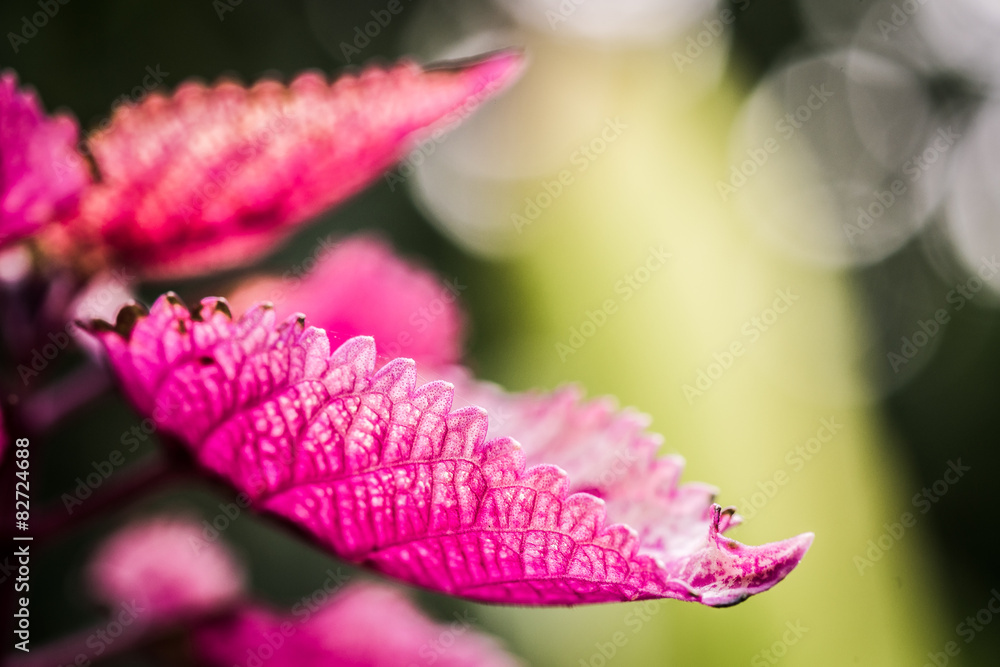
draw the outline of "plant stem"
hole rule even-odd
[[[110,642],[102,644],[105,650],[99,657],[92,655],[87,642],[100,630],[105,630],[105,627],[97,627],[60,638],[53,642],[36,649],[32,648],[29,653],[8,655],[5,663],[13,667],[53,667],[57,665],[91,664],[123,654],[144,643],[148,634],[146,628],[135,625],[123,626],[122,633]],[[86,659],[86,663],[76,663],[80,655]]]
[[[49,386],[26,398],[21,409],[23,425],[32,433],[38,434],[45,433],[66,417],[104,394],[111,386],[107,372],[89,360],[87,363]]]
[[[108,622],[57,639],[38,648],[34,648],[27,654],[7,654],[4,664],[13,667],[52,667],[56,665],[93,665],[136,651],[153,648],[165,642],[178,641],[186,647],[189,643],[188,639],[193,630],[218,620],[224,620],[234,613],[239,602],[232,602],[219,607],[196,611],[185,616],[170,618],[138,618],[132,615],[129,623],[119,622],[113,612]],[[126,604],[121,607],[123,613],[144,612],[132,602],[132,609]],[[91,645],[96,637],[104,649],[98,656]],[[121,627],[120,634],[114,634],[112,627]]]
[[[36,544],[45,543],[95,516],[112,509],[126,506],[129,502],[158,490],[170,483],[183,479],[190,473],[189,468],[179,465],[174,459],[158,456],[153,463],[141,463],[129,468],[129,474],[119,481],[105,484],[90,497],[82,500],[82,504],[77,507],[47,507],[40,512],[37,518],[32,521],[33,525],[32,531]]]

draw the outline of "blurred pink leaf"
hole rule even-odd
[[[79,136],[75,121],[62,115],[51,117],[46,116],[34,92],[19,89],[16,74],[4,71],[0,76],[0,247],[34,233],[46,223],[72,210],[90,178],[85,162],[74,152]]]
[[[134,305],[120,311],[116,325],[92,324],[128,397],[165,432],[187,447],[200,465],[249,495],[258,509],[289,519],[337,556],[426,588],[486,602],[552,605],[669,597],[718,605],[733,604],[773,586],[795,567],[812,541],[811,533],[760,547],[748,547],[721,536],[732,516],[717,506],[702,509],[708,532],[699,540],[689,539],[690,507],[704,500],[704,490],[672,489],[680,466],[668,459],[644,472],[635,492],[655,494],[643,521],[666,508],[668,522],[680,516],[684,531],[673,543],[669,528],[656,534],[607,520],[606,513],[618,505],[573,488],[564,470],[546,463],[527,468],[520,444],[507,438],[487,439],[487,415],[477,406],[452,411],[453,385],[436,381],[417,388],[413,362],[396,359],[376,371],[375,343],[369,338],[354,338],[332,351],[326,333],[294,318],[279,324],[272,310],[259,306],[234,323],[224,301],[209,298],[192,314],[175,296],[165,295],[146,313]],[[672,498],[685,505],[675,511],[668,506]]]
[[[450,127],[511,81],[520,70],[521,57],[508,51],[455,69],[424,70],[409,62],[386,69],[372,67],[329,83],[318,73],[301,74],[288,86],[266,79],[249,88],[229,81],[211,87],[186,82],[169,98],[155,92],[138,105],[116,109],[110,128],[87,139],[100,176],[99,182],[85,192],[78,219],[68,222],[71,252],[80,252],[79,243],[116,264],[132,266],[153,277],[188,275],[242,264],[270,249],[304,220],[314,217],[359,191],[414,147],[419,139]]]
[[[318,609],[300,608],[296,614],[283,617],[261,608],[246,607],[232,617],[205,626],[196,633],[196,650],[206,665],[223,667],[250,662],[247,655],[270,656],[265,662],[276,667],[315,667],[330,665],[357,667],[392,667],[411,664],[434,664],[443,667],[513,667],[519,663],[500,648],[493,640],[476,632],[468,616],[459,615],[449,624],[438,624],[425,617],[400,593],[387,587],[364,583],[352,585]]]
[[[279,318],[299,312],[309,313],[310,323],[326,330],[333,341],[342,341],[357,335],[368,335],[376,339],[380,361],[402,356],[433,366],[455,363],[461,357],[464,317],[457,304],[458,295],[465,287],[456,279],[440,281],[432,272],[396,256],[389,245],[374,236],[359,235],[339,242],[319,257],[314,268],[304,277],[257,277],[244,281],[229,299],[232,310],[242,312],[262,301],[272,302]]]
[[[110,537],[95,554],[89,566],[90,584],[97,598],[114,608],[121,606],[141,610],[140,624],[153,628],[182,623],[191,626],[199,664],[227,666],[251,662],[248,655],[276,667],[322,665],[397,665],[431,656],[436,664],[453,667],[513,667],[516,663],[489,638],[477,633],[467,613],[446,625],[430,621],[400,593],[390,588],[371,584],[354,584],[339,592],[323,587],[324,597],[307,605],[296,605],[291,615],[281,617],[244,598],[242,568],[224,544],[205,539],[201,525],[184,517],[156,517],[127,526]],[[324,595],[333,591],[334,598],[327,602]]]
[[[202,527],[190,519],[163,517],[130,525],[111,536],[96,552],[89,567],[90,586],[97,598],[112,606],[133,602],[143,609],[144,622],[168,622],[213,613],[233,604],[243,595],[244,577],[242,569],[229,552],[219,544],[207,542],[202,536]]]

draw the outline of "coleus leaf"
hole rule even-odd
[[[615,505],[615,516],[629,516],[628,523],[645,535],[667,530],[672,547],[681,544],[682,527],[693,540],[703,540],[708,531],[710,508],[716,489],[703,484],[688,484],[675,492],[684,461],[676,456],[656,460],[663,439],[646,431],[650,419],[634,411],[619,411],[610,398],[584,402],[579,388],[567,386],[553,393],[508,394],[495,385],[478,381],[464,368],[445,366],[458,358],[461,344],[457,331],[461,315],[454,300],[462,287],[457,280],[447,282],[394,254],[387,244],[370,235],[357,235],[327,246],[306,276],[258,277],[243,281],[227,302],[239,313],[264,300],[274,304],[277,316],[308,311],[311,323],[324,329],[332,341],[343,341],[355,335],[370,335],[375,339],[380,363],[401,355],[416,360],[421,378],[443,379],[455,384],[455,405],[483,407],[491,417],[487,439],[507,435],[522,444],[528,465],[552,462],[567,472],[572,484],[571,491],[587,491]],[[637,510],[651,515],[643,518],[634,515]],[[726,518],[732,525],[736,517],[727,513]],[[659,506],[649,500],[663,498]]]
[[[233,266],[265,251],[293,230],[295,225],[326,210],[367,185],[429,133],[451,128],[477,105],[508,84],[520,70],[521,56],[507,51],[458,68],[425,70],[407,61],[388,69],[372,67],[329,83],[318,73],[301,74],[287,86],[266,79],[249,88],[227,80],[211,87],[185,82],[170,98],[155,92],[137,105],[117,108],[109,128],[89,137],[87,145],[99,173],[99,180],[86,190],[78,216],[66,225],[73,242],[54,241],[53,247],[65,246],[69,252],[99,257],[90,261],[132,266],[153,277],[186,275]]]
[[[615,506],[590,493],[576,492],[563,469],[547,463],[526,467],[522,446],[508,438],[487,439],[488,419],[481,407],[453,410],[453,386],[442,381],[416,386],[414,362],[399,358],[376,370],[375,343],[359,336],[331,351],[327,334],[297,318],[279,322],[270,308],[261,305],[234,322],[224,301],[207,298],[193,314],[174,295],[164,295],[146,313],[137,306],[123,308],[114,327],[100,322],[90,327],[102,341],[127,396],[165,432],[187,447],[201,466],[250,496],[257,509],[286,518],[336,555],[413,584],[479,601],[543,605],[675,597],[723,607],[774,586],[796,566],[812,541],[811,534],[759,547],[747,547],[720,535],[731,523],[732,512],[713,505],[702,513],[708,533],[692,541],[687,518],[675,542],[668,528],[654,535],[645,526],[672,496],[685,506],[665,516],[689,517],[688,503],[705,495],[670,491],[680,467],[666,459],[634,493],[667,494],[649,499],[654,509],[643,514],[642,534],[607,512]]]
[[[132,602],[143,608],[143,621],[162,624],[214,614],[241,601],[244,595],[244,569],[221,543],[207,542],[202,536],[202,527],[191,518],[163,516],[136,522],[117,531],[100,546],[89,563],[88,578],[94,597],[113,607]]]
[[[475,405],[485,409],[490,416],[488,440],[503,434],[521,442],[528,466],[551,462],[567,472],[571,492],[586,492],[603,499],[609,515],[637,530],[642,551],[664,562],[669,562],[697,550],[713,530],[720,533],[740,523],[741,519],[732,508],[722,511],[712,505],[718,490],[713,486],[701,483],[678,484],[685,464],[679,455],[659,456],[663,437],[648,432],[649,417],[634,410],[619,410],[611,397],[584,401],[581,388],[571,385],[562,387],[553,392],[508,393],[494,384],[477,380],[464,368],[452,367],[428,371],[434,378],[448,381],[456,387],[453,407]]]
[[[491,639],[474,631],[468,619],[461,616],[447,625],[436,623],[426,617],[399,591],[369,582],[350,585],[316,610],[305,608],[290,616],[283,616],[259,606],[247,606],[232,616],[204,626],[195,633],[196,650],[205,665],[221,667],[249,663],[248,655],[259,655],[262,642],[270,648],[262,655],[269,656],[266,663],[278,667],[318,667],[332,665],[367,667],[393,667],[397,665],[434,664],[444,667],[513,667],[519,663],[505,652]]]
[[[467,615],[460,615],[447,627],[428,619],[400,591],[370,583],[351,583],[342,588],[341,572],[336,581],[327,579],[306,605],[297,605],[290,615],[278,615],[250,598],[243,588],[243,567],[223,542],[205,540],[201,526],[195,520],[182,516],[161,516],[140,520],[117,531],[99,547],[88,566],[89,583],[95,597],[112,608],[125,607],[141,609],[140,623],[153,629],[185,625],[192,631],[193,647],[201,665],[230,665],[265,661],[270,665],[304,667],[324,665],[395,665],[433,657],[435,663],[451,667],[512,667],[517,663],[491,639],[475,632]],[[391,632],[386,632],[386,621],[391,618]],[[439,641],[448,632],[448,642]]]
[[[475,380],[465,368],[443,366],[457,358],[460,345],[453,322],[461,316],[454,302],[460,283],[443,283],[436,276],[403,260],[377,239],[363,235],[343,240],[324,253],[306,278],[257,278],[244,282],[228,302],[238,313],[263,300],[274,302],[277,315],[308,311],[311,323],[325,329],[332,340],[341,341],[358,334],[373,336],[379,348],[379,363],[387,361],[384,347],[396,347],[394,356],[414,357],[421,378],[444,379],[455,384],[455,405],[483,407],[490,416],[487,440],[506,435],[520,442],[528,465],[554,463],[569,474],[571,492],[586,491],[603,499],[612,515],[638,530],[644,549],[666,561],[696,548],[709,532],[716,489],[704,484],[678,485],[684,462],[679,456],[657,457],[663,439],[647,432],[648,417],[633,411],[619,411],[610,398],[584,402],[579,388],[567,386],[553,393],[508,394],[495,385]],[[735,525],[738,517],[728,512],[721,516],[726,526]],[[401,351],[399,342],[410,343]]]
[[[279,317],[307,311],[312,324],[326,330],[333,340],[342,341],[357,335],[371,335],[377,343],[379,358],[386,360],[403,356],[434,367],[457,362],[461,355],[465,319],[457,304],[458,295],[464,287],[457,279],[442,281],[428,270],[398,257],[387,243],[372,235],[358,235],[341,240],[324,251],[306,276],[258,277],[244,280],[228,300],[233,310],[243,312],[254,304],[266,301],[273,303]]]
[[[21,239],[35,232],[52,219],[65,215],[75,207],[82,190],[90,178],[85,163],[74,153],[79,131],[74,120],[64,116],[47,117],[34,92],[19,89],[15,74],[3,71],[0,75],[0,247]]]

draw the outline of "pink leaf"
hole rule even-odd
[[[160,517],[133,524],[117,532],[100,547],[89,565],[90,584],[99,599],[113,607],[127,606],[141,610],[141,623],[156,626],[183,623],[193,625],[196,651],[205,665],[254,664],[247,656],[276,667],[322,665],[398,665],[433,655],[436,664],[454,667],[466,666],[511,667],[516,663],[490,639],[476,633],[466,612],[448,625],[438,625],[422,615],[403,595],[387,587],[356,583],[340,593],[330,589],[328,580],[307,605],[297,605],[290,616],[280,617],[243,598],[243,570],[222,543],[206,541],[200,525],[183,517]],[[391,624],[391,632],[386,632],[387,618]],[[334,599],[325,601],[331,591]]]
[[[193,315],[172,294],[159,298],[147,315],[135,306],[123,309],[114,328],[101,322],[94,326],[128,397],[164,431],[188,448],[201,466],[249,495],[258,509],[286,518],[338,556],[414,584],[466,598],[496,603],[569,604],[669,597],[718,605],[732,604],[774,585],[795,567],[812,541],[811,534],[760,547],[748,547],[721,537],[732,516],[714,505],[705,515],[707,534],[693,542],[685,531],[674,546],[667,529],[646,546],[636,529],[605,518],[615,506],[589,493],[575,492],[564,470],[546,463],[527,468],[520,444],[507,438],[487,440],[487,414],[476,406],[453,411],[453,386],[439,381],[416,387],[413,362],[396,359],[375,372],[375,343],[369,338],[354,338],[332,351],[326,334],[296,318],[279,324],[271,310],[259,306],[234,323],[223,300],[206,299]],[[648,474],[652,490],[680,470],[668,459]],[[686,528],[692,498],[679,491],[673,495],[686,506],[666,515]]]
[[[380,361],[402,356],[432,366],[455,363],[461,356],[464,318],[457,305],[458,295],[464,287],[457,279],[441,282],[430,271],[411,264],[396,256],[388,245],[375,237],[358,236],[341,241],[323,253],[312,270],[304,278],[258,278],[245,281],[228,300],[235,312],[243,312],[254,304],[264,301],[273,303],[279,317],[299,312],[308,312],[311,323],[326,330],[332,339],[342,341],[357,335],[371,335],[377,342]]]
[[[717,488],[700,482],[678,485],[685,461],[679,455],[659,456],[663,437],[648,432],[649,417],[634,410],[619,410],[610,396],[585,402],[582,391],[574,386],[565,386],[551,393],[532,392],[510,395],[494,384],[475,380],[465,368],[454,367],[433,371],[434,378],[449,381],[455,386],[455,406],[476,405],[486,410],[490,417],[489,438],[507,436],[522,444],[528,465],[551,463],[565,470],[571,480],[570,492],[587,492],[603,499],[610,514],[637,530],[643,552],[666,563],[693,552],[702,545],[716,519],[713,503]],[[719,533],[742,521],[730,508],[719,515]]]
[[[254,656],[275,667],[315,667],[330,665],[375,667],[434,663],[443,667],[512,667],[518,663],[499,648],[494,641],[475,632],[468,617],[459,614],[449,624],[438,624],[425,617],[401,593],[386,587],[366,583],[352,585],[317,610],[306,607],[293,616],[281,617],[261,608],[245,608],[233,617],[204,627],[196,635],[197,650],[206,665],[222,667],[251,663],[249,656]]]
[[[90,584],[97,598],[113,606],[132,602],[142,607],[145,621],[166,622],[195,617],[218,611],[233,604],[242,596],[244,579],[242,570],[230,553],[220,545],[207,542],[202,536],[202,528],[192,520],[180,518],[158,518],[129,526],[116,533],[99,548],[89,567]]]
[[[69,213],[76,204],[80,193],[90,179],[86,164],[74,151],[78,139],[78,128],[73,120],[65,116],[47,117],[35,94],[18,88],[16,75],[9,71],[0,75],[0,247],[34,233],[46,223]]]
[[[571,493],[586,492],[603,499],[609,515],[637,530],[640,545],[639,552],[663,563],[683,563],[686,572],[713,565],[705,561],[719,557],[714,547],[727,548],[738,543],[722,538],[720,534],[742,522],[734,508],[723,509],[713,503],[717,488],[703,483],[678,484],[685,462],[679,455],[658,456],[663,437],[648,432],[649,417],[634,410],[619,410],[610,396],[585,402],[581,389],[569,385],[551,393],[531,392],[510,395],[494,384],[475,380],[465,368],[453,367],[425,370],[421,377],[450,381],[456,389],[453,407],[477,405],[491,415],[487,439],[507,436],[522,444],[527,465],[556,464],[569,475]],[[792,546],[803,549],[783,568],[774,569],[772,578],[742,583],[735,580],[701,594],[702,603],[726,606],[770,587],[794,567],[811,540],[811,534],[771,546]],[[747,555],[754,549],[740,545]]]
[[[445,129],[462,119],[472,108],[509,83],[520,70],[521,56],[504,52],[458,69],[423,70],[408,62],[386,69],[372,67],[329,84],[318,72],[299,75],[289,86],[265,79],[248,89],[232,81],[209,86],[185,83],[170,98],[155,93],[136,106],[118,108],[108,130],[91,136],[88,143],[100,173],[100,182],[88,191],[70,231],[117,263],[137,267],[148,275],[186,275],[233,266],[269,250],[301,222],[315,216],[359,191],[414,147],[417,140],[432,130]]]

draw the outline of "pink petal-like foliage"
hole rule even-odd
[[[47,117],[34,93],[19,89],[16,76],[11,72],[2,72],[0,76],[0,247],[34,233],[46,223],[70,212],[90,177],[85,164],[74,151],[78,139],[78,128],[73,120],[64,116]]]
[[[373,236],[361,235],[341,241],[321,255],[313,269],[305,277],[253,278],[244,282],[228,300],[234,312],[243,312],[261,301],[272,302],[279,317],[307,311],[311,323],[326,330],[333,341],[342,341],[358,335],[372,336],[376,340],[380,359],[406,357],[434,367],[457,362],[461,355],[464,318],[457,304],[458,295],[464,287],[457,280],[440,282],[434,274],[395,255],[389,245]]]
[[[389,69],[373,67],[330,83],[319,73],[301,74],[288,86],[267,79],[249,88],[229,81],[211,87],[186,82],[169,98],[155,92],[138,105],[119,107],[109,128],[87,139],[100,176],[100,182],[87,190],[78,216],[67,228],[80,244],[110,255],[113,263],[134,266],[148,275],[186,275],[235,265],[267,250],[294,229],[295,225],[320,213],[360,190],[413,148],[420,138],[451,127],[480,103],[509,83],[520,71],[521,57],[515,53],[501,53],[461,68],[426,70],[406,61]]]
[[[718,534],[738,524],[742,519],[730,510],[721,512],[712,504],[718,489],[703,483],[678,484],[685,461],[678,455],[658,456],[663,437],[648,432],[649,417],[634,410],[619,410],[614,400],[608,397],[585,401],[580,388],[570,385],[550,393],[534,392],[510,394],[493,384],[475,380],[465,368],[453,367],[432,371],[434,378],[449,381],[456,387],[453,407],[475,405],[485,409],[490,416],[488,440],[504,434],[522,444],[527,465],[554,464],[565,470],[570,480],[570,492],[586,492],[605,500],[608,514],[636,529],[644,552],[666,562],[682,558],[704,546],[718,516]]]
[[[546,463],[527,468],[521,445],[507,438],[487,439],[488,415],[476,406],[453,411],[453,385],[440,381],[417,387],[414,365],[410,360],[395,360],[376,370],[375,344],[370,338],[356,337],[332,351],[326,333],[295,318],[279,323],[270,308],[259,306],[234,323],[223,300],[206,299],[193,314],[173,295],[165,295],[146,313],[134,305],[121,310],[115,328],[100,322],[93,325],[127,396],[144,414],[156,417],[161,431],[187,447],[200,465],[249,495],[258,509],[286,518],[338,556],[422,587],[481,601],[538,605],[569,604],[670,597],[722,607],[772,587],[795,567],[811,543],[811,534],[759,547],[744,546],[720,535],[731,523],[732,512],[708,506],[707,487],[675,487],[680,467],[676,459],[646,461],[631,479],[631,491],[592,477],[574,488],[563,469]],[[638,529],[617,522],[633,517],[639,520]],[[691,538],[694,528],[707,528],[700,539]],[[609,494],[608,501],[582,489]]]
[[[282,617],[262,608],[246,607],[230,618],[212,623],[196,633],[196,651],[208,667],[228,667],[241,664],[253,664],[253,657],[272,667],[317,667],[331,665],[350,667],[385,667],[432,664],[442,667],[512,667],[518,663],[498,647],[494,641],[475,632],[468,619],[460,615],[448,624],[438,624],[425,617],[399,592],[387,587],[364,583],[350,586],[316,611],[302,607],[291,615]]]
[[[90,585],[96,597],[112,606],[133,602],[143,609],[143,622],[166,622],[202,616],[233,605],[242,597],[244,586],[244,576],[241,568],[230,553],[219,544],[204,540],[200,526],[192,520],[181,518],[158,518],[128,526],[115,534],[99,548],[89,567]]]

